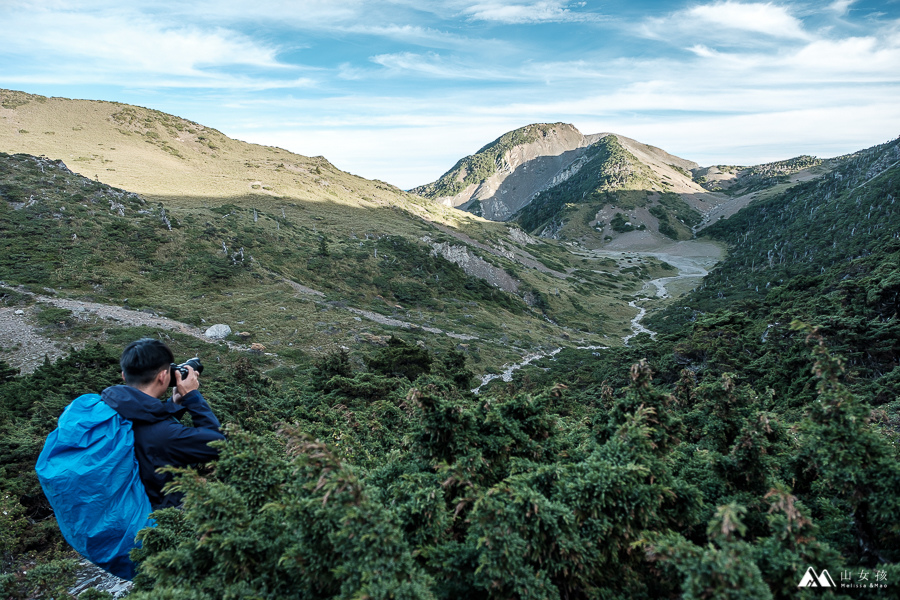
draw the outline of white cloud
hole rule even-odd
[[[508,24],[518,24],[548,22],[564,22],[596,20],[600,17],[594,13],[574,11],[570,9],[571,3],[554,0],[540,0],[535,2],[525,3],[493,2],[485,2],[469,6],[463,9],[462,13],[474,20],[493,21]],[[574,8],[584,8],[585,2],[574,3]]]
[[[121,67],[180,74],[195,74],[201,68],[228,65],[244,65],[267,68],[283,66],[277,62],[274,49],[261,46],[241,34],[221,29],[206,32],[196,28],[163,28],[154,23],[121,22],[107,19],[77,18],[64,24],[57,22],[56,32],[51,44],[71,54],[94,58],[103,58],[118,63]]]
[[[835,40],[817,40],[807,45],[784,61],[786,66],[804,70],[806,74],[817,76],[863,78],[869,78],[873,75],[877,78],[896,82],[900,76],[900,40],[892,39],[881,41],[874,37],[853,37]]]
[[[855,0],[834,0],[828,7],[828,9],[841,15],[846,14],[851,6],[857,1]]]
[[[723,87],[763,91],[776,98],[786,91],[816,84],[820,91],[850,83],[873,82],[900,84],[900,34],[891,28],[897,24],[885,20],[881,24],[869,23],[864,36],[845,35],[848,28],[831,26],[810,30],[786,8],[768,3],[744,4],[730,1],[692,7],[662,19],[648,19],[644,24],[643,33],[687,50],[693,57],[645,61],[642,67],[652,73],[667,67],[680,69],[685,81],[695,80],[702,89],[706,78]],[[769,41],[760,41],[762,31],[768,33]],[[846,8],[851,3],[844,3],[832,9]]]
[[[447,33],[436,29],[417,26],[408,24],[402,25],[393,24],[381,25],[359,23],[355,25],[338,28],[343,32],[384,37],[418,45],[437,46],[449,45],[455,47],[470,41],[461,36]]]
[[[193,21],[201,20],[206,22],[233,23],[248,23],[275,22],[279,24],[302,29],[330,27],[356,22],[362,13],[371,12],[373,8],[371,0],[260,0],[252,2],[245,0],[192,0],[188,2],[181,0],[163,0],[146,5],[159,13]]]
[[[765,3],[745,3],[728,1],[692,7],[683,13],[683,18],[691,21],[695,21],[701,26],[743,31],[781,38],[809,39],[809,35],[804,29],[801,21],[792,15],[786,7]]]
[[[682,118],[636,119],[631,122],[583,121],[576,123],[592,131],[604,128],[662,148],[671,153],[698,162],[702,165],[723,164],[753,165],[808,154],[826,158],[852,152],[896,138],[900,133],[900,104],[879,102],[853,106],[831,106],[811,110],[805,109],[766,111],[751,115],[687,116]]]
[[[708,4],[697,5],[662,17],[646,18],[637,31],[639,35],[664,41],[676,42],[681,39],[694,41],[703,40],[729,46],[754,46],[770,44],[781,41],[802,41],[811,39],[811,34],[805,29],[802,21],[791,13],[787,7],[766,3],[746,3],[727,0]]]
[[[469,62],[453,58],[445,58],[438,54],[431,52],[424,54],[405,52],[400,53],[384,54],[371,57],[371,61],[399,74],[417,74],[432,77],[458,81],[463,80],[476,80],[497,81],[516,78],[516,72],[503,69],[494,69],[472,66]]]
[[[401,126],[351,130],[325,125],[319,127],[267,129],[230,133],[236,137],[250,142],[277,146],[308,156],[323,155],[338,168],[369,179],[379,179],[407,189],[436,180],[460,158],[477,150],[491,139],[487,122],[452,124],[424,124],[418,127]],[[423,144],[423,140],[441,140],[441,144],[429,143]],[[501,135],[504,130],[493,137]]]
[[[687,49],[699,57],[704,58],[716,58],[722,56],[721,53],[702,44],[697,44]]]
[[[277,47],[261,43],[242,33],[224,28],[193,25],[173,25],[150,16],[112,11],[108,13],[47,10],[29,7],[27,11],[10,11],[0,22],[0,36],[4,41],[4,53],[21,57],[17,74],[12,62],[6,69],[8,78],[40,78],[46,73],[49,77],[64,80],[68,74],[94,78],[81,83],[113,83],[169,86],[174,85],[204,87],[212,85],[233,86],[243,89],[264,87],[271,84],[290,87],[307,86],[313,82],[308,78],[289,77],[292,67],[279,61]],[[227,72],[234,66],[254,75],[232,75]]]
[[[379,37],[405,43],[436,49],[447,49],[471,51],[476,48],[481,52],[488,54],[498,53],[510,49],[511,45],[507,42],[495,39],[473,38],[458,34],[433,28],[407,24],[402,25],[392,24],[385,24],[358,23],[351,25],[335,27],[334,31],[350,34],[358,34]]]
[[[7,75],[2,80],[6,86],[72,86],[83,87],[87,81],[94,85],[118,85],[131,89],[142,89],[149,93],[155,90],[173,89],[210,90],[228,90],[234,92],[256,92],[268,90],[299,90],[315,88],[320,85],[320,81],[309,78],[300,78],[288,80],[238,76],[223,74],[207,75],[201,78],[159,76],[155,77],[137,76],[129,77],[91,67],[78,68],[64,74],[54,73],[26,73]]]

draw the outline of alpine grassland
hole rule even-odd
[[[58,415],[75,396],[119,383],[118,356],[125,344],[144,335],[165,339],[180,360],[199,355],[205,366],[201,390],[226,429],[217,462],[178,470],[171,488],[185,493],[184,508],[157,511],[132,555],[139,568],[130,599],[217,600],[222,598],[653,599],[879,598],[896,597],[900,579],[900,331],[897,318],[900,300],[900,139],[847,157],[818,177],[760,197],[729,219],[717,220],[700,234],[729,248],[727,255],[692,292],[653,303],[643,324],[654,331],[621,341],[636,310],[628,305],[651,279],[671,276],[676,268],[659,260],[596,255],[571,243],[533,239],[509,225],[449,212],[411,195],[341,173],[322,159],[274,158],[307,170],[296,181],[319,186],[307,197],[281,193],[275,177],[256,177],[241,194],[150,192],[71,173],[69,162],[41,151],[0,155],[0,310],[20,310],[34,332],[71,347],[64,357],[20,373],[15,347],[0,353],[0,588],[4,598],[65,598],[80,567],[61,535],[34,473],[35,460]],[[573,189],[624,213],[626,200],[671,227],[680,240],[702,223],[682,196],[636,186],[629,197],[572,176]],[[120,116],[110,121],[153,153],[201,172],[188,150],[167,142],[181,157],[159,145],[198,125],[135,108],[88,105]],[[186,326],[184,331],[106,321],[52,303],[64,299],[127,307],[171,317]],[[508,378],[479,387],[479,377],[540,348],[546,351]],[[58,100],[5,94],[4,111],[45,108]],[[190,332],[212,323],[234,323],[236,334],[216,343]],[[228,154],[229,139],[207,132],[202,152]],[[449,245],[482,269],[474,275],[443,255]],[[835,584],[827,590],[799,587],[810,570]],[[25,112],[12,130],[41,131]],[[277,151],[247,146],[247,163]],[[609,138],[603,152],[628,162]],[[259,164],[259,174],[278,173],[278,162]],[[551,211],[533,221],[540,228],[560,214]],[[623,183],[643,171],[622,166]],[[160,138],[142,134],[151,119]],[[109,597],[93,589],[82,598]]]
[[[402,330],[445,350],[463,344],[479,373],[489,372],[535,348],[574,343],[610,345],[627,332],[632,313],[626,302],[644,283],[619,271],[622,265],[595,266],[619,280],[616,288],[585,292],[583,282],[569,275],[586,264],[553,241],[517,236],[514,226],[487,221],[400,190],[383,182],[366,180],[341,171],[322,157],[304,157],[278,149],[239,142],[200,124],[157,111],[115,103],[51,98],[0,90],[5,104],[0,143],[21,153],[2,156],[3,267],[0,280],[11,286],[24,285],[42,295],[47,288],[58,297],[122,304],[198,327],[224,322],[281,357],[299,351],[313,356],[343,347],[354,349]],[[74,329],[59,341],[83,344]],[[20,133],[53,128],[55,137]]]

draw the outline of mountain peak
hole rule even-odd
[[[456,165],[435,182],[413,189],[413,193],[437,200],[443,204],[469,210],[491,220],[506,220],[528,203],[534,195],[543,189],[576,161],[586,148],[606,134],[585,136],[571,124],[558,122],[531,124],[509,132],[483,147],[477,152],[460,160]]]
[[[654,209],[660,216],[621,213],[625,224],[630,216],[647,225],[639,230],[655,232],[662,226],[664,237],[682,239],[690,236],[690,223],[700,223],[697,211],[708,212],[703,197],[713,197],[693,180],[691,171],[700,167],[697,163],[673,155],[659,148],[613,133],[583,134],[570,123],[538,123],[510,131],[459,162],[436,182],[411,190],[418,194],[491,220],[504,221],[515,218],[530,231],[554,237],[559,234],[569,207],[591,204],[597,209],[590,215],[585,213],[580,220],[594,224],[576,235],[594,237],[600,232],[604,239],[617,236],[625,226],[604,230],[600,223],[617,218],[615,211],[609,215],[600,215],[603,205],[650,209],[665,194],[687,196],[687,203],[666,195],[665,202],[678,206],[678,216],[663,214],[663,208]],[[637,194],[634,198],[619,197]]]

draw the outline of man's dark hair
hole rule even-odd
[[[126,385],[138,387],[151,383],[160,371],[174,362],[174,355],[167,345],[157,339],[149,338],[143,338],[129,344],[122,353],[120,363]]]

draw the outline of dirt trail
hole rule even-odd
[[[40,327],[35,324],[38,308],[33,305],[26,307],[0,307],[0,346],[3,350],[1,357],[24,374],[32,372],[43,363],[45,355],[51,362],[70,353],[72,348],[81,349],[85,343],[71,343],[50,339],[42,334]],[[79,320],[95,322],[99,319],[116,322],[123,326],[144,326],[186,334],[211,344],[220,342],[206,337],[202,329],[164,317],[118,306],[60,298],[27,292],[23,289],[0,285],[0,289],[10,290],[30,296],[39,304],[45,304],[72,311],[73,316]],[[244,346],[230,342],[226,342],[232,349],[247,350]]]
[[[0,347],[2,351],[0,357],[12,366],[19,369],[24,373],[29,373],[42,364],[46,355],[52,361],[68,353],[68,346],[59,342],[55,342],[39,334],[31,322],[32,308],[0,307]]]
[[[39,310],[40,303],[70,310],[75,318],[84,321],[106,320],[122,326],[144,326],[185,334],[214,345],[221,341],[206,337],[203,329],[168,318],[119,306],[60,298],[28,292],[22,288],[14,288],[0,284],[0,290],[6,289],[30,296],[38,304],[25,307],[0,307],[0,357],[23,374],[30,373],[43,364],[45,356],[52,362],[70,353],[72,349],[83,349],[84,342],[79,343],[50,339],[42,331],[35,318]],[[417,329],[462,340],[474,340],[478,337],[423,326],[389,317],[370,311],[346,307],[342,307],[348,312],[384,326]],[[287,280],[283,280],[296,290],[305,294],[325,297],[323,293]],[[226,341],[229,348],[240,351],[249,350],[248,346]],[[313,300],[318,303],[325,304],[324,300]]]

